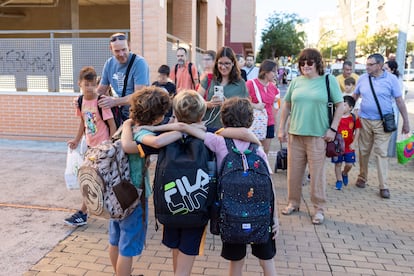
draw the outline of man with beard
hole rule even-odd
[[[178,94],[181,90],[190,89],[195,90],[197,85],[199,82],[199,78],[197,69],[195,65],[187,61],[187,51],[184,47],[179,47],[176,52],[177,62],[169,77],[175,82],[177,90]]]

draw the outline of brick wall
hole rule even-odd
[[[4,92],[0,92],[0,138],[20,140],[36,140],[59,141],[66,141],[75,135],[79,125],[79,119],[75,115],[75,110],[73,104],[73,99],[80,94],[74,93],[46,93],[14,92],[8,93]]]

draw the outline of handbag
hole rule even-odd
[[[369,79],[371,90],[373,94],[379,113],[383,124],[384,132],[392,132],[396,130],[397,130],[396,122],[395,121],[395,117],[394,113],[390,113],[383,115],[382,111],[377,98],[374,88],[372,83],[371,76],[369,76]]]
[[[345,151],[345,144],[341,133],[336,133],[334,140],[330,142],[327,142],[326,151],[326,157],[333,157],[341,155],[343,155]],[[325,80],[326,80],[326,84],[328,97],[328,105],[327,103],[328,110],[329,124],[331,125],[333,118],[335,110],[335,108],[334,104],[331,99],[330,94],[330,92],[329,75],[326,75]]]
[[[260,141],[266,139],[267,129],[268,117],[266,109],[254,109],[254,119],[252,125],[250,129],[256,136]],[[253,85],[254,87],[255,93],[259,103],[262,103],[262,98],[261,98],[259,90],[254,80],[252,80]]]
[[[406,139],[397,142],[396,145],[396,149],[398,161],[398,163],[403,164],[405,164],[410,160],[414,158],[414,135],[412,135],[412,136]]]

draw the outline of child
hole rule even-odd
[[[252,141],[257,141],[257,138],[247,129],[251,126],[253,119],[253,109],[250,100],[234,97],[225,101],[221,109],[221,116],[224,127],[232,127],[231,130],[226,129],[221,132],[231,131],[233,136],[239,136]],[[227,153],[227,149],[225,141],[223,137],[216,134],[204,132],[201,128],[186,124],[179,123],[161,126],[153,128],[153,130],[163,130],[176,129],[187,133],[200,139],[204,140],[205,145],[211,150],[216,153],[217,163],[219,169],[223,160]],[[279,226],[277,212],[273,209],[273,221],[268,223],[272,226],[273,235],[266,244],[258,244],[252,245],[253,255],[259,258],[262,267],[265,275],[276,275],[276,272],[273,258],[276,253],[275,238],[277,234]],[[232,244],[224,243],[221,254],[225,259],[230,260],[230,275],[241,275],[246,253],[246,244]],[[174,99],[173,108],[178,121],[182,120],[181,116],[189,116],[189,106],[194,105],[200,106],[200,114],[205,104],[201,96],[194,95],[193,91],[183,91]],[[182,274],[176,273],[176,275],[190,275],[192,264],[195,259],[190,256],[181,256],[181,258],[174,258],[173,264],[178,268],[182,265],[188,266],[187,274]],[[235,144],[240,151],[246,150],[250,143],[239,140],[234,140]],[[263,159],[267,161],[266,155],[261,148],[257,152]],[[193,119],[199,124],[203,115]],[[276,206],[276,197],[274,196],[275,201],[273,206]],[[196,248],[200,244],[192,244]],[[185,261],[179,264],[177,260]],[[187,99],[194,98],[192,102]],[[246,136],[252,136],[251,139]],[[175,273],[178,270],[174,269]],[[175,253],[180,254],[181,252]]]
[[[355,162],[355,155],[356,141],[358,141],[359,133],[359,128],[361,128],[361,124],[359,119],[353,114],[351,112],[355,104],[354,98],[350,96],[344,96],[344,113],[340,121],[338,128],[338,133],[341,133],[345,143],[345,153],[340,156],[333,157],[331,162],[335,164],[336,186],[336,190],[341,190],[343,184],[346,186],[348,183],[348,174],[352,167]],[[346,163],[342,172],[342,162]]]
[[[176,94],[176,85],[169,79],[170,69],[168,65],[161,65],[158,69],[158,80],[152,83],[152,85],[163,88],[170,96],[171,100]],[[172,109],[170,108],[165,116],[163,121],[162,124],[168,123],[172,115]]]
[[[95,69],[89,66],[86,66],[81,69],[78,83],[83,95],[82,106],[78,106],[76,110],[76,115],[80,117],[80,124],[75,138],[68,141],[67,144],[71,149],[75,149],[80,141],[85,132],[86,137],[86,143],[88,147],[93,147],[109,139],[116,132],[116,127],[111,109],[100,109],[103,111],[99,113],[98,102],[98,93],[96,92],[97,84],[97,75]],[[85,203],[82,203],[80,210],[64,220],[65,223],[72,226],[79,226],[87,224],[87,208]],[[102,114],[102,119],[100,114]]]
[[[352,77],[350,77],[344,80],[345,89],[344,93],[345,95],[352,96],[353,90],[354,92],[356,82],[354,78]]]

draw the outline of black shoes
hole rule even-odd
[[[380,189],[380,196],[385,199],[386,199],[390,198],[390,194],[389,189]]]

